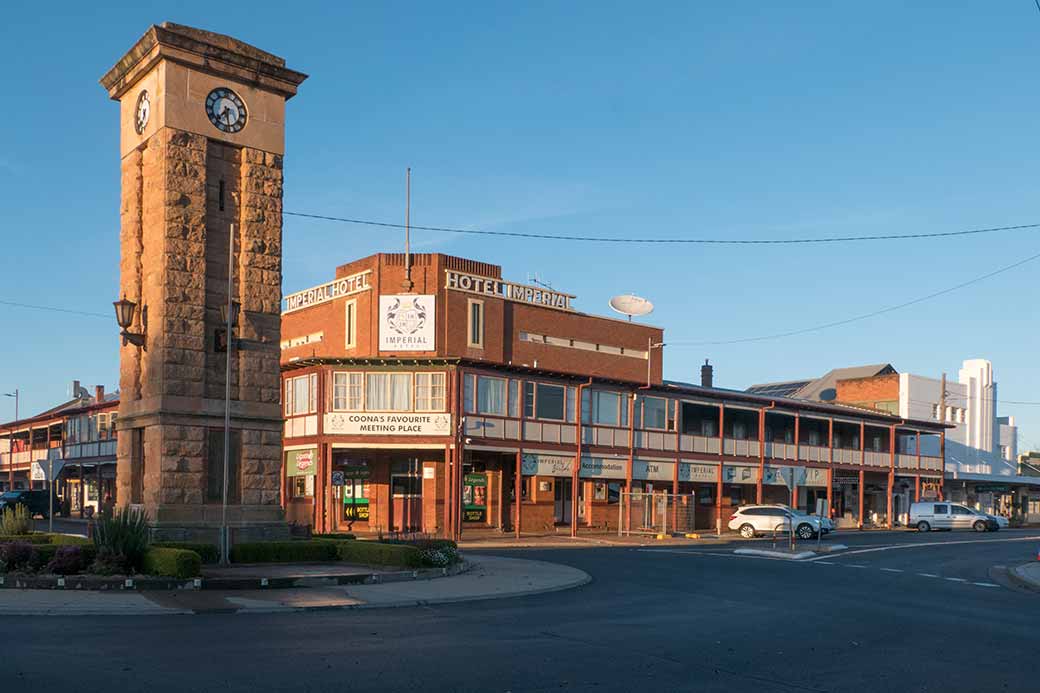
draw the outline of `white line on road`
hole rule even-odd
[[[971,583],[971,584],[982,587],[991,587],[989,588],[999,587],[999,585],[994,583],[976,582]]]
[[[871,548],[847,551],[842,554],[843,556],[893,550],[938,546],[949,546],[963,544],[996,543],[1016,542],[1025,541],[1035,541],[1040,540],[1040,536],[1030,536],[1028,537],[1019,537],[1004,539],[970,540],[916,543],[910,544],[889,545]],[[822,557],[806,559],[806,562],[812,562],[819,561]]]
[[[868,566],[864,564],[839,564],[845,566],[843,567],[860,568],[867,568]]]
[[[918,576],[926,577],[931,578],[940,578],[941,576],[935,574],[925,573],[917,573]]]
[[[954,582],[963,583],[967,582],[967,580],[962,578],[950,577],[946,577],[945,580]]]
[[[905,572],[901,569],[885,568],[880,568],[881,571],[895,573],[900,573]]]

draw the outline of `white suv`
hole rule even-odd
[[[799,539],[806,540],[814,538],[821,529],[821,518],[814,515],[804,515],[782,505],[750,505],[738,508],[730,518],[728,525],[729,529],[736,531],[743,537],[748,539],[765,534],[794,532]],[[830,531],[825,524],[822,528],[824,535]]]

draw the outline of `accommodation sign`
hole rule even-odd
[[[574,296],[542,287],[530,286],[512,283],[499,279],[484,277],[446,270],[446,287],[450,289],[469,293],[493,296],[513,301],[568,311],[573,310],[571,302]]]
[[[371,289],[369,278],[372,270],[366,270],[347,277],[339,278],[316,287],[297,292],[286,296],[283,314],[289,313],[307,307]]]
[[[357,412],[355,413],[330,413],[325,415],[324,424],[324,433],[336,435],[415,435],[446,436],[452,433],[452,415],[444,413],[417,413],[395,412],[382,413],[378,412]]]

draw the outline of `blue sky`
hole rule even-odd
[[[118,281],[118,110],[96,81],[153,22],[176,21],[236,36],[281,56],[311,76],[288,106],[285,210],[402,221],[404,168],[413,167],[413,223],[525,232],[621,236],[770,238],[945,231],[1038,222],[1036,163],[1040,158],[1040,14],[1031,0],[996,3],[716,3],[292,3],[140,3],[15,3],[7,8],[0,41],[7,63],[0,174],[4,258],[0,299],[102,313],[105,319],[1,306],[0,390],[22,389],[24,412],[41,409],[63,398],[70,380],[117,386],[116,326],[109,316]],[[1040,231],[1022,231],[958,239],[812,246],[624,247],[415,233],[414,246],[501,263],[507,278],[524,282],[530,274],[578,297],[578,309],[605,314],[610,295],[634,291],[658,306],[649,321],[667,328],[666,377],[694,380],[704,357],[716,364],[717,383],[727,387],[820,374],[832,367],[890,361],[898,370],[954,377],[963,358],[992,359],[1003,399],[1040,402],[1036,363],[1037,262],[918,306],[847,326],[781,339],[730,345],[682,345],[770,334],[838,320],[936,291],[1040,252]],[[285,217],[284,290],[291,291],[328,280],[338,263],[403,244],[397,232]],[[1040,447],[1040,406],[1000,405],[1022,425],[1021,448]]]

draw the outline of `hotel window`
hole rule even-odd
[[[667,430],[669,421],[668,404],[668,400],[662,398],[652,397],[645,397],[643,400],[643,427],[649,429],[656,429]]]
[[[317,373],[293,378],[285,379],[285,416],[307,414],[316,412],[317,390]]]
[[[333,411],[360,411],[364,409],[364,374],[359,372],[338,372],[333,374]]]
[[[515,418],[519,418],[519,389],[520,381],[511,378],[508,385],[508,416]]]
[[[423,373],[415,373],[415,411],[445,411],[445,373]]]
[[[467,346],[474,348],[484,348],[484,305],[483,301],[472,299],[468,299],[468,317]]]
[[[542,383],[525,382],[525,416],[531,418],[545,419],[561,421],[568,420],[573,420],[573,411],[574,389],[561,386]],[[571,413],[568,417],[568,404],[570,404]]]
[[[610,426],[621,426],[621,416],[622,398],[620,393],[593,390],[583,392],[583,420],[588,423]]]
[[[346,302],[345,307],[345,348],[352,349],[356,347],[356,329],[357,307],[357,300],[355,299]]]
[[[507,411],[506,405],[507,391],[507,379],[485,376],[476,376],[476,409],[477,413],[505,416]]]
[[[412,411],[412,373],[366,373],[366,404],[365,409],[369,411]]]

